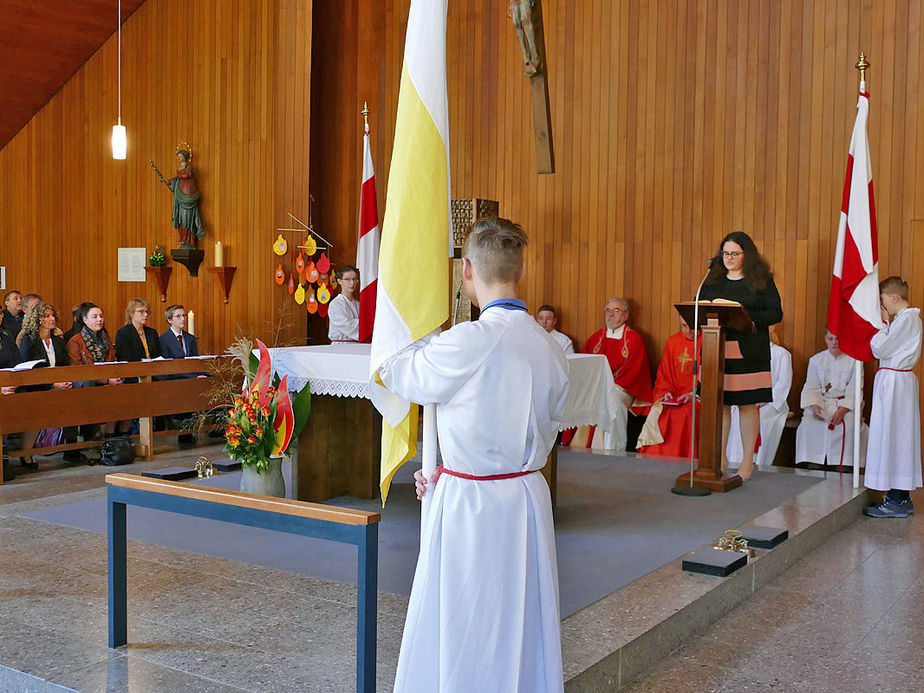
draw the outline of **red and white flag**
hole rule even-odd
[[[369,128],[366,124],[363,139],[364,156],[360,206],[359,239],[357,249],[357,265],[360,274],[359,319],[359,342],[367,343],[371,342],[376,309],[376,303],[380,237],[375,180],[369,137]]]
[[[869,94],[861,80],[857,110],[857,116],[851,139],[838,234],[827,321],[828,329],[837,336],[841,351],[861,361],[874,360],[870,347],[870,338],[884,325],[880,311],[878,265],[878,244],[867,127],[869,107]]]

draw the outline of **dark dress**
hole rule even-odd
[[[161,356],[161,348],[159,336],[153,328],[144,325],[145,340],[148,348],[147,356],[136,328],[129,322],[117,331],[115,339],[115,354],[118,361],[140,361],[145,358],[156,358]]]
[[[726,340],[724,394],[724,405],[747,405],[772,402],[772,383],[770,369],[770,355],[769,326],[781,322],[783,315],[780,296],[771,276],[765,289],[757,290],[750,286],[745,279],[733,280],[724,277],[717,282],[704,284],[700,296],[703,301],[719,298],[741,302],[756,327],[756,332],[740,332],[728,329],[725,333]]]

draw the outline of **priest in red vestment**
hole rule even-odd
[[[605,326],[589,338],[584,347],[583,353],[606,355],[617,387],[621,408],[614,422],[612,434],[599,431],[592,432],[591,447],[624,453],[626,449],[627,410],[631,408],[637,413],[643,413],[652,401],[652,387],[648,357],[642,337],[627,324],[629,317],[629,304],[624,298],[609,298],[605,306]]]
[[[637,452],[651,455],[689,457],[691,437],[694,365],[693,360],[694,334],[685,321],[680,319],[680,330],[668,339],[658,370],[653,394],[654,402],[638,442]],[[697,361],[701,360],[701,341],[697,340]],[[697,401],[697,415],[700,405]]]

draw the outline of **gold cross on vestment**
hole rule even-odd
[[[686,370],[686,365],[692,361],[692,357],[688,353],[686,347],[685,347],[683,352],[679,356],[675,357],[680,364],[680,368],[682,372]]]

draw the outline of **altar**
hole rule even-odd
[[[292,498],[308,501],[321,501],[342,495],[368,499],[378,497],[382,418],[370,402],[369,379],[370,344],[336,343],[329,345],[269,349],[274,371],[281,377],[287,374],[289,391],[296,391],[310,383],[312,395],[311,414],[298,439],[297,452],[292,459]],[[606,357],[602,355],[578,354],[568,356],[569,374],[569,391],[563,411],[561,430],[584,425],[597,425],[611,432],[618,408],[618,397]],[[554,447],[543,473],[548,480],[554,504],[557,490],[557,447]]]

